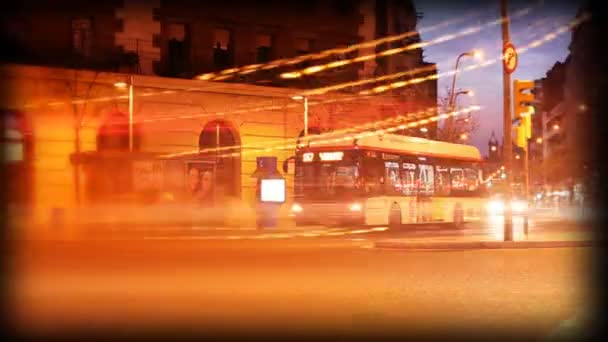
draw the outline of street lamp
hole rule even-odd
[[[561,129],[560,128],[559,124],[554,124],[553,126],[553,130],[557,131],[557,130]]]
[[[542,144],[543,140],[542,137],[538,137],[536,140],[537,145],[538,144]]]
[[[462,133],[460,136],[461,141],[462,140],[466,140],[468,139],[468,135],[466,133]]]
[[[293,100],[304,100],[304,136],[307,136],[308,132],[308,98],[305,96],[300,95],[291,96]]]
[[[129,74],[128,82],[121,81],[114,83],[114,86],[120,89],[124,89],[128,87],[128,93],[129,91],[128,100],[128,116],[129,138],[129,151],[132,152],[133,150],[133,92],[133,76]]]
[[[472,97],[474,96],[474,92],[471,90],[465,90],[463,91],[458,91],[454,96],[454,104],[455,104],[457,99],[459,95],[469,95],[467,96]]]
[[[465,56],[473,57],[478,59],[482,59],[483,54],[481,50],[473,50],[466,52],[462,53],[457,57],[453,76],[452,85],[450,92],[449,104],[450,110],[453,110],[455,99],[455,87],[458,70],[458,67],[460,59]]]
[[[481,50],[473,50],[462,53],[457,57],[453,76],[452,85],[450,92],[448,103],[448,107],[450,112],[454,112],[455,102],[455,87],[458,70],[459,62],[462,57],[467,56],[477,58],[482,58],[482,54]],[[453,116],[450,116],[447,121],[448,132],[453,129]]]

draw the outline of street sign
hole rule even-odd
[[[508,43],[504,45],[503,54],[503,61],[506,72],[510,74],[516,69],[518,62],[518,57],[517,52],[513,44],[509,43]]]

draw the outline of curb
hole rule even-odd
[[[492,241],[448,241],[426,242],[407,242],[379,241],[374,243],[374,248],[392,249],[413,250],[423,249],[446,250],[455,249],[453,250],[492,249],[518,249],[541,248],[561,248],[584,247],[593,247],[598,245],[597,241],[583,240],[581,241]]]

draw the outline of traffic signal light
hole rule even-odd
[[[513,95],[514,113],[515,119],[519,121],[519,125],[516,129],[516,144],[523,148],[527,148],[527,139],[532,138],[532,122],[531,117],[534,113],[534,109],[533,105],[535,101],[535,97],[532,91],[535,89],[535,85],[534,81],[524,80],[514,80],[514,97]]]
[[[519,125],[519,126],[515,127],[516,135],[515,143],[518,147],[526,149],[527,136],[526,133],[527,128],[522,120]]]

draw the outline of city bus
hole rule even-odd
[[[290,211],[297,225],[357,225],[398,227],[409,224],[443,223],[457,225],[480,219],[484,211],[486,193],[482,178],[482,158],[477,147],[392,134],[382,134],[352,139],[348,137],[327,139],[311,138],[307,146],[297,149],[295,157],[294,188],[294,200]]]

